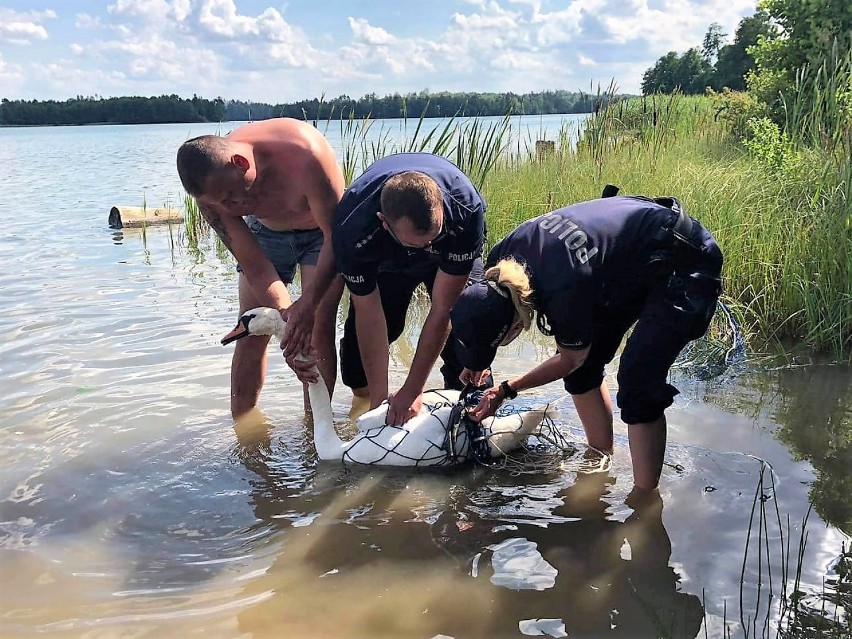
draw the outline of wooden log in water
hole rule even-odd
[[[108,218],[109,227],[114,229],[131,228],[139,228],[145,226],[168,224],[179,224],[184,222],[184,217],[182,211],[169,207],[159,207],[113,206],[110,210]]]

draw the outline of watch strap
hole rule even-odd
[[[505,398],[510,399],[514,399],[518,396],[518,392],[511,387],[507,379],[500,383],[500,387],[503,394]]]

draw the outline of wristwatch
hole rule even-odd
[[[514,399],[518,396],[518,392],[512,388],[507,380],[500,383],[500,388],[505,398],[510,399]]]

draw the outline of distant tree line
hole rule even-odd
[[[743,18],[738,25],[732,44],[723,44],[727,36],[718,23],[711,24],[700,48],[694,47],[684,53],[670,52],[658,59],[654,66],[644,72],[641,88],[644,95],[656,93],[670,93],[676,89],[688,94],[704,94],[708,87],[720,92],[725,87],[738,91],[746,90],[746,77],[756,67],[752,49],[761,39],[770,35],[774,29],[767,11],[760,9],[753,15]]]
[[[175,95],[156,97],[116,97],[108,98],[79,96],[65,101],[8,100],[4,98],[0,103],[0,125],[14,126],[43,125],[126,124],[196,122],[217,122],[227,118],[224,99],[207,100],[194,95],[192,99],[185,99]]]
[[[273,105],[264,103],[217,99],[209,100],[194,96],[190,100],[174,95],[154,97],[118,97],[110,98],[78,96],[64,101],[10,100],[5,98],[0,101],[0,125],[12,126],[49,125],[122,124],[236,121],[262,120],[274,117],[291,117],[300,119],[355,118],[371,117],[376,118],[475,116],[487,116],[511,114],[543,114],[592,112],[599,96],[557,90],[537,93],[431,93],[424,91],[402,95],[396,93],[382,98],[372,93],[357,99],[344,95],[328,100],[323,98]]]
[[[593,111],[598,96],[577,92],[557,90],[526,94],[504,93],[443,92],[433,93],[424,91],[402,95],[397,93],[383,97],[371,93],[357,99],[344,95],[332,99],[316,98],[292,103],[271,105],[265,103],[230,101],[226,105],[229,118],[233,120],[259,120],[274,117],[286,117],[316,119],[339,118],[363,118],[368,116],[376,119],[409,117],[500,116],[508,113],[520,115],[535,115],[565,113],[584,113]]]

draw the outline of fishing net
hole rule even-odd
[[[562,472],[570,470],[580,473],[591,473],[608,472],[611,467],[611,456],[587,445],[585,441],[581,442],[557,423],[551,416],[546,416],[534,433],[527,437],[519,448],[509,454],[486,461],[476,460],[480,464],[499,469],[512,475],[542,474]],[[497,416],[516,414],[525,411],[524,407],[513,405],[504,405],[498,410]],[[571,396],[567,395],[553,403],[554,406]]]
[[[384,424],[371,427],[362,427],[342,455],[342,461],[359,464],[377,465],[451,467],[472,463],[504,468],[512,472],[528,472],[557,467],[564,456],[577,451],[564,432],[560,430],[550,415],[555,412],[514,405],[504,406],[494,420],[485,420],[483,425],[468,418],[468,410],[479,403],[483,392],[463,393],[460,399],[458,391],[427,391],[424,403],[425,411],[417,416],[415,425],[396,426]],[[535,420],[535,429],[530,433],[530,419]]]
[[[680,354],[671,369],[678,369],[699,380],[707,380],[721,376],[730,368],[745,362],[746,356],[745,342],[742,329],[734,314],[727,305],[719,300],[716,312],[705,335],[689,343]]]
[[[587,472],[602,472],[609,469],[610,459],[608,455],[584,445],[579,445],[569,439],[569,435],[558,426],[552,415],[556,411],[548,411],[534,431],[522,440],[519,446],[510,451],[502,451],[494,441],[495,433],[467,417],[467,410],[477,405],[482,397],[482,390],[469,392],[456,402],[442,405],[450,408],[445,439],[442,448],[446,453],[448,466],[470,462],[518,475],[564,470],[565,458],[576,456],[579,450],[584,450],[580,470]],[[523,413],[531,408],[514,404],[501,406],[495,417],[502,418],[517,417],[517,428],[521,426]]]

